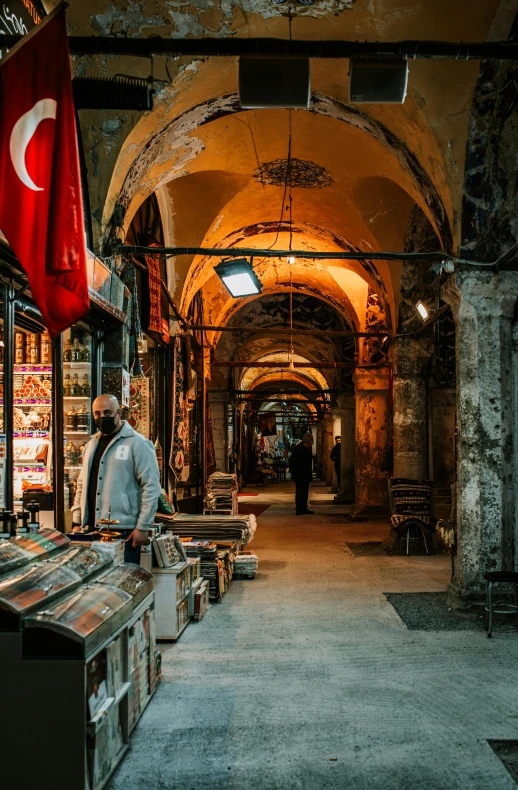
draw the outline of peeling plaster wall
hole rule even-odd
[[[388,368],[379,368],[374,370],[356,369],[355,374],[356,412],[356,478],[355,495],[356,509],[361,510],[366,508],[383,509],[388,508],[388,490],[386,476],[380,469],[388,439],[389,427],[388,396]]]

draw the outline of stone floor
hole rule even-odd
[[[384,596],[385,592],[445,591],[451,567],[445,555],[419,556],[355,557],[343,544],[383,539],[388,531],[385,523],[339,523],[329,515],[342,512],[324,486],[314,484],[310,495],[315,516],[294,517],[292,483],[249,490],[260,495],[247,501],[272,504],[261,517],[253,548],[259,556],[259,573],[255,580],[235,581],[221,604],[212,606],[201,623],[192,623],[175,646],[163,646],[163,680],[132,738],[131,749],[109,786],[111,790],[341,790],[510,790],[517,787],[488,743],[488,739],[518,739],[518,700],[517,669],[518,634],[496,628],[493,640],[486,639],[484,631],[409,631]]]

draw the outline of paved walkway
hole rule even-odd
[[[497,632],[490,641],[483,631],[409,631],[383,595],[387,592],[444,591],[449,580],[449,559],[443,555],[407,557],[356,557],[344,546],[345,542],[380,540],[389,532],[385,523],[342,524],[328,514],[341,513],[324,486],[313,486],[310,496],[315,516],[295,517],[291,482],[263,489],[248,502],[272,504],[259,519],[259,528],[252,546],[258,555],[260,572],[254,581],[235,581],[221,604],[212,606],[201,623],[191,623],[176,646],[163,646],[163,679],[131,742],[132,748],[110,785],[110,790],[352,790],[510,790],[516,786],[488,744],[487,739],[518,739],[517,668],[518,634]]]

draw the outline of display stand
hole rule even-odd
[[[189,563],[183,562],[168,568],[152,568],[155,581],[156,611],[156,635],[157,641],[176,641],[189,623],[189,607],[190,577],[191,571]]]
[[[150,593],[123,623],[90,653],[83,657],[60,658],[58,653],[67,651],[66,637],[40,627],[25,629],[21,634],[0,634],[0,650],[7,636],[11,647],[4,666],[9,682],[4,685],[2,707],[9,712],[9,726],[2,730],[8,739],[4,743],[2,772],[8,788],[15,779],[17,787],[37,787],[43,790],[100,790],[105,786],[127,749],[131,731],[147,706],[155,688],[155,672],[149,673],[152,680],[134,721],[130,719],[129,698],[132,688],[130,669],[132,663],[129,653],[133,632],[143,616],[154,609],[154,594]],[[106,697],[94,715],[90,716],[87,699],[92,684],[87,675],[94,659],[103,660],[114,645],[120,645],[122,658],[120,679],[109,687]],[[146,647],[154,663],[154,634],[150,631]],[[29,728],[31,732],[30,759],[27,759],[27,741],[19,735]],[[92,772],[97,774],[98,780],[91,784],[89,776]],[[41,735],[52,732],[52,741]],[[19,650],[13,650],[13,636]],[[18,661],[20,646],[23,659]]]

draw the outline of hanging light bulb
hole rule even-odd
[[[291,255],[287,257],[287,260],[288,264],[292,265],[295,264],[296,260],[296,257],[292,255]]]

